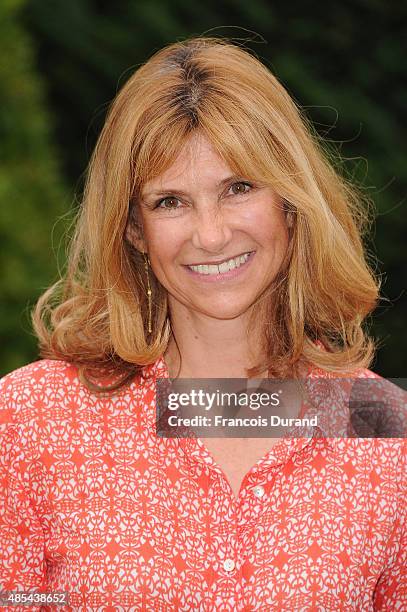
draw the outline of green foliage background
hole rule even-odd
[[[385,376],[405,376],[406,300],[405,286],[406,252],[404,241],[407,227],[406,212],[407,170],[406,166],[404,116],[407,103],[407,93],[403,85],[405,54],[403,44],[407,21],[407,4],[380,0],[326,1],[322,3],[231,0],[194,3],[189,0],[150,0],[110,2],[93,0],[4,0],[0,5],[1,58],[0,161],[1,308],[0,313],[1,347],[0,375],[39,357],[35,339],[30,329],[29,310],[39,295],[57,276],[57,269],[64,264],[64,236],[81,191],[87,163],[112,98],[134,69],[164,45],[191,35],[208,34],[240,38],[273,70],[299,104],[305,107],[320,134],[336,147],[345,161],[344,171],[361,184],[376,204],[377,217],[370,247],[378,258],[378,268],[383,277],[382,295],[386,298],[375,312],[372,328],[381,345],[373,369]]]

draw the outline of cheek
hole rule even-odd
[[[261,244],[265,245],[269,244],[274,251],[279,252],[284,251],[288,248],[289,240],[289,234],[284,215],[272,215],[272,216],[257,220],[254,230],[257,232],[258,240]]]
[[[176,250],[174,237],[172,232],[162,224],[155,224],[145,228],[145,236],[151,260],[166,260],[172,256]]]
[[[254,203],[243,215],[240,223],[245,226],[260,243],[265,244],[272,242],[275,245],[279,244],[283,245],[288,243],[288,228],[284,211],[282,207],[279,203],[274,201],[272,197],[267,198],[261,198]]]
[[[171,276],[171,272],[179,254],[178,243],[174,235],[162,228],[160,232],[154,233],[154,235],[147,236],[149,255],[152,267],[157,277],[160,281],[165,283],[165,278]]]

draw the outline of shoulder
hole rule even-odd
[[[392,481],[392,486],[399,489],[406,485],[407,469],[407,448],[405,410],[406,394],[404,390],[389,380],[369,369],[361,368],[346,375],[351,381],[351,391],[349,397],[349,407],[352,412],[352,426],[359,424],[359,434],[373,437],[359,437],[343,441],[345,445],[354,445],[370,474],[371,482],[375,485],[375,478],[383,477],[383,485]],[[369,430],[376,433],[369,434]]]
[[[340,371],[329,371],[319,367],[311,366],[308,372],[308,376],[312,378],[314,377],[329,378],[347,378],[351,379],[356,378],[381,378],[380,375],[367,368],[358,368],[351,370],[347,370],[344,368]],[[323,352],[329,352],[329,350],[325,344],[320,340],[318,339],[312,342],[313,346]]]
[[[62,360],[44,359],[30,363],[7,374],[0,381],[0,425],[13,422],[23,423],[27,425],[36,421],[51,423],[53,419],[77,418],[79,413],[83,415],[89,410],[95,413],[99,412],[102,405],[106,405],[110,409],[120,407],[120,409],[128,408],[134,410],[142,398],[140,394],[143,390],[152,391],[154,378],[149,381],[142,378],[137,378],[129,385],[113,393],[105,393],[95,392],[89,389],[80,378],[78,366],[70,362]],[[109,378],[99,380],[99,384],[108,385],[113,381]]]
[[[0,388],[3,392],[12,387],[19,385],[31,387],[36,387],[39,383],[44,382],[50,383],[53,379],[57,379],[62,377],[67,380],[74,378],[78,376],[78,370],[76,366],[66,361],[49,359],[42,359],[23,366],[3,376],[0,380]]]
[[[332,371],[317,367],[311,367],[308,372],[307,376],[310,378],[342,379],[377,379],[384,380],[380,375],[369,369],[364,368],[360,368],[349,371],[344,370],[340,371]]]
[[[362,378],[384,380],[380,375],[369,369],[364,368],[360,368],[350,373],[350,377],[353,378]]]
[[[53,414],[56,403],[55,396],[63,397],[68,385],[67,380],[74,378],[72,366],[66,362],[50,360],[39,360],[12,371],[0,379],[0,449],[1,461],[11,464],[16,461],[16,457],[22,457],[27,458],[35,455],[41,445],[41,441],[48,438],[53,428],[49,426],[51,420],[48,416]]]
[[[308,375],[309,381],[309,388],[313,391],[314,379],[316,384],[315,394],[319,392],[318,380],[325,379],[333,396],[345,399],[346,415],[346,423],[350,420],[356,437],[346,438],[336,437],[336,446],[346,452],[357,455],[371,466],[379,465],[384,461],[390,469],[389,475],[395,469],[398,474],[405,473],[406,467],[407,440],[405,436],[406,430],[405,408],[406,404],[406,392],[391,380],[385,378],[370,369],[364,368],[355,369],[351,371],[333,372],[318,368],[312,368]],[[321,396],[326,399],[326,385]]]
[[[77,367],[70,363],[60,360],[45,359],[30,363],[7,374],[0,379],[0,425],[10,424],[14,422],[26,423],[34,419],[38,413],[44,414],[54,406],[56,402],[63,404],[67,397],[79,397],[86,392],[79,379]]]
[[[136,389],[139,385],[137,381],[132,385],[130,390],[123,389],[116,394],[94,392],[81,380],[78,366],[68,361],[49,359],[44,359],[30,363],[7,374],[0,381],[0,424],[15,422],[27,425],[35,423],[50,423],[54,420],[76,418],[79,410],[82,415],[88,410],[98,412],[103,403],[114,407],[118,401],[122,404],[130,403]],[[109,378],[99,380],[99,384],[109,384]]]

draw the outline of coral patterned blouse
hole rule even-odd
[[[0,441],[0,500],[2,504],[0,538],[0,591],[69,592],[69,603],[59,610],[87,611],[240,611],[407,611],[406,442],[400,438],[335,438],[323,437],[283,438],[246,473],[237,499],[223,473],[200,438],[160,438],[155,431],[155,379],[169,376],[163,357],[156,362],[144,368],[143,375],[113,397],[99,396],[81,384],[76,367],[64,361],[40,360],[10,373],[1,380]],[[5,608],[12,610],[56,610],[45,603]],[[361,370],[360,377],[376,377],[370,370]]]

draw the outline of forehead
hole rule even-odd
[[[145,183],[143,189],[144,193],[173,186],[179,187],[186,183],[216,179],[223,176],[231,170],[228,164],[218,153],[213,145],[204,135],[197,133],[189,136],[175,158],[162,172]]]

